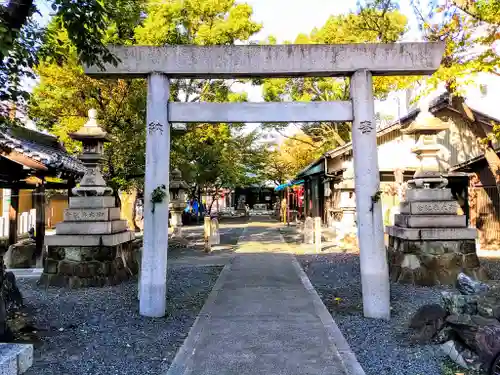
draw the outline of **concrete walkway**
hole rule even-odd
[[[238,250],[231,262],[224,268],[213,290],[166,375],[192,374],[197,375],[286,375],[322,375],[365,375],[353,353],[293,255],[286,253],[286,246],[275,222],[259,218],[251,221],[240,238]]]

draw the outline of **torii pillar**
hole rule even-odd
[[[94,66],[86,68],[86,74],[98,77],[132,78],[141,77],[148,80],[144,242],[140,279],[140,314],[157,318],[165,314],[168,235],[168,201],[164,200],[153,205],[151,197],[154,190],[163,187],[168,194],[169,170],[170,130],[169,123],[207,122],[216,123],[265,122],[311,122],[324,121],[353,122],[353,142],[358,231],[360,250],[364,313],[366,317],[388,319],[390,315],[390,298],[387,256],[384,244],[381,205],[377,198],[379,190],[379,177],[372,79],[373,75],[430,75],[439,67],[444,50],[444,43],[397,43],[392,44],[309,45],[194,46],[190,45],[155,47],[138,46],[109,48],[119,61],[117,65],[105,64],[104,69]],[[282,103],[169,103],[169,78],[187,78],[208,79],[294,77],[351,77],[351,101],[336,102]]]

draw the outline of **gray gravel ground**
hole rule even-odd
[[[35,344],[35,358],[33,366],[28,370],[27,375],[115,375],[135,375],[158,374],[170,364],[189,331],[214,284],[222,268],[218,267],[183,267],[169,270],[168,279],[167,314],[165,318],[151,319],[138,316],[137,282],[129,282],[115,287],[97,288],[69,291],[61,289],[45,289],[37,287],[35,280],[19,279],[18,283],[28,307],[34,310],[35,326],[39,328],[41,341]]]
[[[359,259],[357,255],[349,254],[330,254],[323,255],[297,256],[299,261],[347,340],[367,375],[442,375],[442,364],[444,357],[436,346],[426,345],[413,345],[409,344],[407,326],[411,316],[422,305],[440,301],[440,289],[391,284],[392,319],[388,322],[367,319],[362,316],[361,292],[359,266]]]
[[[495,280],[500,280],[500,259],[482,258],[481,259],[481,263],[486,269],[490,277]]]

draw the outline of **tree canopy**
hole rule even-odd
[[[298,132],[291,137],[285,139],[270,150],[262,175],[262,179],[272,181],[278,185],[292,179],[304,168],[316,159],[322,154],[323,150],[316,145],[311,137],[302,132]]]
[[[65,60],[67,56],[57,37],[59,30],[64,30],[75,51],[76,56],[79,62],[100,65],[105,62],[117,63],[116,58],[107,50],[106,43],[110,42],[109,33],[115,34],[116,38],[125,41],[130,36],[134,29],[124,25],[138,23],[145,0],[56,0],[42,3],[50,7],[55,17],[51,27],[42,26],[39,5],[32,0],[17,0],[0,3],[0,101],[12,101],[17,102],[28,98],[28,94],[23,85],[23,77],[34,78],[33,68],[41,61],[49,58],[60,62]]]
[[[78,54],[78,50],[57,18],[49,26],[51,37],[45,43],[57,45],[60,51],[69,56],[63,62],[45,58],[35,69],[41,80],[30,100],[29,113],[35,121],[59,136],[67,144],[70,151],[77,151],[79,147],[68,139],[67,134],[82,126],[86,119],[88,109],[94,107],[98,110],[100,122],[115,139],[106,150],[107,161],[105,171],[116,187],[126,188],[132,184],[140,183],[144,172],[146,87],[145,80],[94,80],[84,75]],[[251,20],[252,10],[247,4],[238,4],[233,0],[214,1],[198,0],[171,0],[163,3],[153,1],[143,6],[144,17],[115,17],[103,34],[102,43],[155,45],[172,44],[231,44],[238,40],[245,40],[260,29],[261,25]],[[184,178],[199,189],[211,186],[234,186],[247,180],[251,169],[261,161],[259,154],[262,150],[255,145],[256,133],[242,134],[243,124],[189,124],[186,133],[172,132],[171,165],[184,171]],[[171,81],[171,101],[210,101],[214,102],[246,100],[246,94],[234,92],[231,88],[233,82],[218,80],[177,79]],[[127,13],[126,7],[119,14]]]
[[[340,15],[331,16],[321,28],[315,28],[308,34],[299,34],[293,42],[299,44],[332,44],[374,42],[394,42],[399,40],[407,30],[407,19],[392,2],[374,0],[360,4],[356,12]],[[266,101],[324,101],[349,100],[349,78],[307,77],[309,78],[288,78],[263,80],[263,96]],[[318,143],[318,147],[327,150],[343,144],[350,139],[350,124],[346,123],[339,124],[331,123],[316,123],[312,124],[303,124],[302,130]],[[398,77],[374,77],[374,94],[379,98],[384,98],[389,92],[408,86],[410,78]],[[270,124],[269,126],[281,130],[289,124]],[[271,36],[265,43],[275,44],[277,39]]]
[[[433,0],[425,7],[421,7],[418,3],[414,3],[414,8],[418,17],[421,30],[425,39],[431,41],[443,41],[446,45],[444,56],[440,68],[429,80],[434,88],[441,82],[445,82],[447,90],[453,94],[463,94],[462,87],[471,83],[471,74],[483,72],[500,76],[500,50],[494,51],[500,39],[500,3],[496,0],[450,0],[445,2]]]

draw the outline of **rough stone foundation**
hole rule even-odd
[[[457,275],[461,272],[480,280],[487,280],[488,276],[485,270],[481,267],[476,252],[476,245],[475,240],[445,240],[439,241],[407,240],[389,235],[388,257],[391,280],[395,282],[416,284],[425,286],[438,285],[453,285],[456,281]]]
[[[100,287],[108,285],[115,285],[134,277],[138,271],[138,265],[136,253],[136,249],[131,241],[114,246],[73,247],[49,246],[47,257],[45,261],[43,273],[39,281],[39,285],[76,288],[85,287]]]

